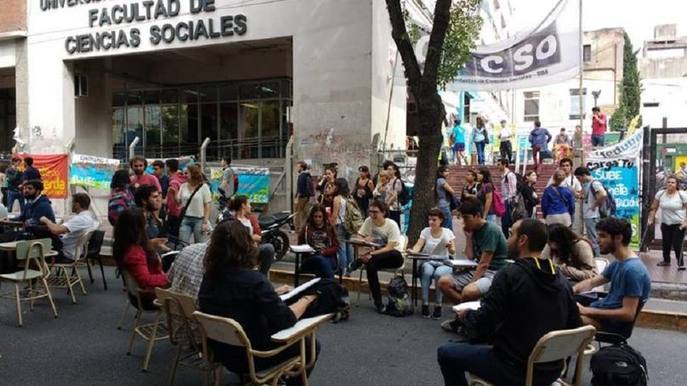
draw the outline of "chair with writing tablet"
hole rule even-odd
[[[388,272],[392,273],[396,276],[404,276],[404,272],[407,258],[405,252],[402,252],[403,260],[401,266],[394,268],[387,268],[381,269],[377,272]],[[360,269],[359,278],[357,288],[357,293],[356,304],[360,304],[360,295],[362,287],[363,273],[366,268],[366,264],[363,264]],[[407,236],[401,234],[399,244],[400,242],[400,250],[405,251],[407,247],[408,241]]]

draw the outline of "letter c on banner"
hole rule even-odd
[[[490,73],[495,74],[503,72],[503,68],[497,67],[491,67],[489,63],[494,63],[499,66],[504,61],[502,57],[494,55],[489,56],[485,57],[480,60],[480,64],[483,70]]]
[[[554,35],[549,35],[537,45],[536,54],[536,58],[539,60],[543,60],[548,58],[552,56],[556,53],[557,49],[557,42]],[[546,51],[543,50],[546,45]]]

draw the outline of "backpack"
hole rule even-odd
[[[591,382],[591,386],[646,386],[649,378],[645,359],[640,352],[634,349],[624,341],[619,344],[603,347],[591,357],[590,368],[593,374]]]
[[[524,183],[522,176],[518,173],[514,173],[510,172],[515,175],[516,181],[516,192],[514,197],[511,203],[512,205],[510,209],[510,216],[513,222],[525,218],[527,213],[526,209],[524,196],[522,192],[523,187]],[[506,180],[507,182],[507,175]]]
[[[400,276],[395,276],[388,284],[386,288],[388,293],[387,300],[386,314],[393,316],[400,317],[411,315],[413,312],[412,302],[408,294],[408,285],[404,278]]]
[[[292,304],[302,297],[308,295],[318,295],[316,300],[308,306],[302,317],[306,318],[333,313],[334,315],[333,322],[336,322],[348,319],[350,310],[348,291],[343,287],[334,279],[321,278],[318,282],[309,287],[298,296],[287,301],[287,304]]]
[[[395,181],[399,181],[402,185],[401,190],[398,197],[398,200],[401,205],[401,206],[405,206],[410,200],[410,193],[405,183],[402,179],[398,179]]]
[[[596,197],[596,192],[593,187],[594,181],[598,181],[604,188],[607,194],[606,198],[603,204],[599,208],[599,213],[601,218],[611,217],[615,216],[617,211],[617,207],[616,202],[610,190],[605,187],[601,181],[597,180],[593,180],[590,184],[590,190],[593,196]]]
[[[129,208],[130,207],[134,206],[133,200],[130,193],[127,191],[123,191],[114,195],[109,199],[108,204],[108,220],[110,224],[114,226],[121,212]]]
[[[504,201],[502,196],[500,192],[495,189],[492,190],[492,206],[494,210],[495,215],[499,217],[503,217],[506,211],[506,209]],[[492,188],[494,187],[492,183]]]
[[[343,225],[347,232],[352,235],[357,233],[361,227],[364,221],[364,219],[358,206],[355,200],[350,197],[346,199],[346,212],[345,212]]]

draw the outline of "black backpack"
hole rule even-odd
[[[404,317],[413,313],[413,309],[410,298],[408,294],[408,285],[404,278],[400,276],[395,276],[387,285],[388,300],[386,310],[386,314],[398,317]]]
[[[401,190],[398,197],[398,200],[401,205],[401,206],[405,206],[410,200],[410,192],[405,183],[402,179],[395,180],[401,183]]]
[[[591,386],[646,386],[649,378],[645,359],[640,352],[634,349],[624,341],[622,343],[603,347],[591,357],[590,368],[593,374],[591,382]]]

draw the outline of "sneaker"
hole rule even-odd
[[[445,320],[445,321],[441,323],[441,328],[445,331],[449,332],[458,333],[459,325],[459,324],[458,320],[454,318],[454,319]]]
[[[385,305],[381,304],[380,305],[376,305],[377,312],[381,314],[386,314],[387,310]]]
[[[355,271],[361,267],[361,262],[357,260],[353,261],[348,265],[347,270],[349,274],[354,271]]]
[[[432,319],[437,320],[441,318],[442,314],[442,307],[440,306],[435,306],[432,315]]]
[[[658,263],[657,266],[662,267],[670,266],[672,264],[669,262],[662,261]]]
[[[425,304],[422,305],[421,314],[423,318],[425,318],[429,319],[430,318],[430,314],[429,305]]]

